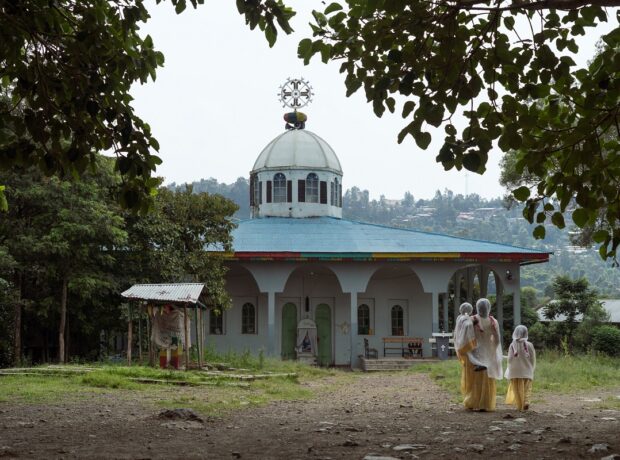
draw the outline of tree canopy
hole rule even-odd
[[[96,153],[109,152],[116,156],[116,168],[124,179],[117,196],[124,207],[146,211],[153,204],[153,196],[160,180],[152,175],[161,160],[156,154],[160,147],[148,124],[135,114],[129,90],[134,83],[156,78],[156,70],[164,64],[164,55],[155,49],[152,38],[139,33],[140,26],[150,18],[144,0],[58,0],[47,2],[36,0],[0,0],[0,169],[7,170],[16,165],[22,166],[35,165],[48,175],[56,173],[78,176],[89,167],[96,168]],[[237,0],[237,7],[250,28],[263,30],[270,44],[275,42],[278,26],[287,33],[292,32],[287,20],[295,13],[278,1]],[[189,2],[195,8],[205,0],[170,0],[176,12],[181,14]],[[7,203],[0,183],[0,209],[6,209]]]
[[[607,6],[620,6],[618,0],[563,0],[495,2],[480,0],[348,0],[330,3],[321,11],[314,11],[313,38],[300,41],[297,54],[307,63],[317,53],[324,62],[342,60],[340,71],[346,74],[347,96],[363,89],[377,116],[399,109],[407,124],[398,135],[398,143],[410,135],[420,149],[428,149],[434,128],[444,127],[444,142],[436,157],[446,170],[464,168],[482,174],[492,149],[497,145],[503,152],[516,151],[515,170],[517,174],[528,174],[535,179],[512,190],[514,198],[525,203],[524,216],[529,222],[537,222],[533,237],[544,238],[546,221],[562,229],[565,225],[564,214],[575,201],[576,207],[571,217],[577,226],[596,225],[595,241],[601,243],[600,256],[615,258],[620,238],[620,163],[618,138],[620,134],[620,27],[604,35],[602,51],[583,69],[572,58],[579,50],[579,40],[593,27],[608,20]],[[459,131],[454,115],[462,115],[468,123]]]

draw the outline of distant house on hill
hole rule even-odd
[[[601,302],[604,308],[610,315],[609,323],[614,325],[620,327],[620,299],[601,299]],[[557,316],[555,319],[551,320],[548,319],[545,314],[545,308],[543,307],[537,311],[538,315],[539,321],[544,322],[561,322],[566,320],[566,316],[562,315]],[[581,322],[583,318],[583,315],[579,315],[575,318],[577,322]]]

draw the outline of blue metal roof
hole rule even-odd
[[[371,253],[477,253],[539,255],[548,254],[548,252],[483,241],[462,238],[405,229],[358,222],[330,217],[291,218],[266,217],[241,221],[233,232],[233,252],[238,253]]]

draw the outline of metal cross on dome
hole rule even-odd
[[[312,100],[313,92],[309,82],[302,78],[298,79],[294,79],[288,78],[284,84],[280,86],[280,91],[278,94],[280,102],[282,102],[283,107],[288,107],[296,110],[309,104]]]

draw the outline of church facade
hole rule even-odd
[[[365,339],[382,354],[383,337],[418,337],[424,339],[423,356],[431,356],[429,339],[434,332],[450,331],[460,302],[486,296],[489,292],[513,295],[513,314],[517,325],[520,321],[520,269],[521,265],[548,261],[549,253],[500,244],[351,221],[342,218],[342,169],[337,156],[327,142],[308,130],[297,127],[286,131],[274,139],[258,156],[250,176],[252,218],[241,222],[233,232],[233,252],[226,255],[228,268],[226,284],[233,306],[221,315],[209,314],[206,340],[220,352],[249,350],[254,353],[262,349],[267,355],[296,360],[302,355],[302,339],[299,335],[301,323],[313,334],[315,360],[319,364],[359,367]],[[496,295],[499,303],[492,312],[502,324],[501,295]]]

